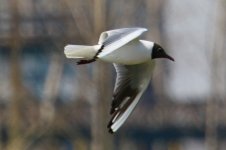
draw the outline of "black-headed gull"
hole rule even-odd
[[[85,64],[93,62],[99,59],[103,61],[113,63],[116,71],[117,75],[112,101],[110,113],[112,117],[108,125],[109,132],[113,133],[117,131],[122,125],[131,113],[135,107],[143,93],[146,89],[149,83],[154,67],[154,59],[159,58],[166,58],[175,61],[172,57],[166,54],[163,48],[156,43],[138,39],[142,34],[148,30],[144,28],[122,28],[103,32],[100,36],[98,44],[93,46],[73,45],[69,45],[65,46],[64,52],[67,58],[76,58],[80,59],[76,64]]]

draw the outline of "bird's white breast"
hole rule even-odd
[[[99,58],[102,60],[108,62],[122,64],[126,65],[130,65],[139,64],[147,61],[151,59],[151,52],[154,44],[152,42],[141,40],[134,40],[116,50],[115,50],[108,54],[101,57]]]

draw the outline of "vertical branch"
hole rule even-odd
[[[64,42],[67,38],[65,34],[64,30],[62,30],[63,23],[59,24],[57,24],[59,31],[60,35],[58,40],[54,40],[54,38],[49,35],[50,40],[52,45],[55,49],[55,53],[51,53],[50,63],[47,75],[45,81],[43,95],[43,100],[40,109],[41,120],[44,125],[51,125],[52,122],[55,116],[55,112],[54,103],[57,98],[59,89],[60,88],[60,84],[63,68],[63,61],[60,54],[56,51],[61,49]],[[58,4],[59,8],[58,10],[62,15],[65,14],[64,10],[65,10],[62,2],[61,0]],[[47,31],[47,25],[45,22],[46,17],[45,19],[42,15],[40,21],[45,31],[46,29]]]
[[[111,81],[111,67],[104,64],[98,63],[98,67],[95,67],[94,75],[95,79],[95,88],[97,89],[97,93],[95,101],[92,104],[92,139],[92,150],[103,150],[107,149],[109,150],[112,148],[112,144],[111,135],[108,131],[107,128],[108,116],[110,108],[109,108],[111,100],[111,86],[112,88]]]
[[[54,107],[54,102],[58,95],[57,94],[59,90],[60,84],[61,74],[62,76],[63,65],[62,60],[58,54],[52,54],[51,59],[50,66],[49,64],[49,69],[45,82],[43,94],[43,100],[40,110],[41,108],[41,114],[42,120],[43,122],[48,124],[51,123],[51,122],[54,117],[55,110]]]
[[[92,150],[106,150],[106,149],[110,150],[112,147],[111,136],[107,131],[107,121],[109,110],[111,96],[110,91],[112,86],[111,85],[111,71],[110,67],[105,64],[99,63],[98,63],[94,70],[95,86],[97,89],[97,93],[96,98],[92,105],[92,146],[91,144]],[[105,28],[105,17],[106,12],[105,8],[106,4],[105,5],[105,0],[95,0],[94,3],[94,32],[95,38],[99,37],[100,32],[104,30]]]
[[[219,103],[223,100],[223,96],[225,91],[223,86],[225,86],[223,82],[225,76],[222,68],[224,68],[225,67],[222,62],[225,58],[224,53],[224,41],[225,37],[224,33],[225,29],[225,21],[224,17],[225,11],[223,7],[224,5],[223,6],[224,1],[220,0],[219,0],[215,2],[214,18],[213,17],[214,21],[213,27],[214,25],[214,31],[212,39],[210,42],[210,46],[213,52],[212,57],[211,72],[212,88],[212,92],[210,97],[207,101],[206,106],[206,146],[208,150],[217,150],[218,148],[218,136],[217,134],[218,122],[219,110],[218,112],[219,107]]]
[[[10,59],[11,77],[12,97],[12,101],[10,105],[10,118],[9,122],[10,132],[10,141],[8,147],[8,149],[14,149],[16,148],[21,149],[23,146],[22,142],[23,140],[23,134],[21,134],[22,124],[22,116],[21,109],[23,98],[23,90],[21,78],[20,59],[20,53],[21,41],[19,33],[19,20],[18,1],[16,0],[11,0],[10,3],[11,8],[12,12],[11,13],[12,17],[11,28],[11,48],[10,53],[11,51]]]
[[[88,9],[86,10],[82,9],[82,4],[84,4],[84,1],[80,0],[75,1],[71,0],[63,0],[62,3],[64,6],[69,12],[69,13],[72,17],[74,21],[74,23],[75,29],[78,35],[79,35],[79,39],[83,41],[88,41],[95,36],[90,36],[91,34],[93,35],[91,30],[91,26],[87,18],[86,13],[88,13],[91,11]],[[76,8],[76,9],[73,8],[77,7]],[[87,3],[86,1],[85,3]]]
[[[106,11],[106,0],[94,0],[94,33],[95,37],[99,37],[99,35],[101,32],[102,31],[106,28],[106,15],[105,17]]]
[[[149,27],[151,30],[148,35],[148,39],[155,39],[154,41],[161,44],[162,45],[166,44],[164,38],[164,34],[161,29],[161,25],[164,18],[163,17],[165,16],[162,16],[163,10],[165,6],[167,4],[165,0],[154,0],[152,1],[146,0],[146,4],[148,15],[148,16],[152,16],[151,19],[146,23],[151,27]],[[161,68],[165,67],[164,66],[164,64],[160,62],[156,63],[156,64],[154,76],[153,78],[156,80],[152,80],[155,91],[154,91],[156,96],[158,97],[158,104],[161,104],[164,100],[164,93],[165,95],[163,88],[164,90],[164,74],[163,70],[166,70]]]

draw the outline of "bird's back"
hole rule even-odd
[[[110,53],[98,58],[100,59],[107,62],[122,64],[126,65],[130,65],[139,64],[147,61],[151,59],[151,51],[154,43],[146,41],[136,39],[123,46],[118,49],[115,50]]]

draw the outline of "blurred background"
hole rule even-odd
[[[117,150],[224,150],[226,145],[226,65],[226,0],[138,0],[116,0],[112,1],[108,0],[0,0],[0,149],[7,150]],[[114,135],[108,134],[107,125],[110,118],[109,114],[111,99],[115,78],[115,72],[113,66],[99,61],[88,65],[76,66],[76,60],[66,59],[63,51],[65,44],[75,44],[92,45],[97,43],[100,33],[103,31],[122,27],[144,27],[150,29],[141,38],[159,43],[177,61],[173,62],[161,59],[157,61],[151,84],[139,103],[135,110],[122,127]]]

